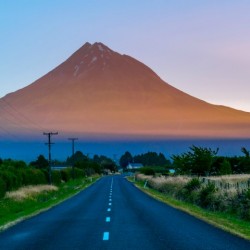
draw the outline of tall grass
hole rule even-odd
[[[232,175],[214,176],[204,177],[200,178],[201,180],[204,184],[213,183],[216,187],[218,190],[223,191],[229,193],[242,193],[249,189],[250,187],[250,175],[248,174],[239,174],[237,175]]]
[[[231,183],[240,182],[244,182],[250,180],[250,174],[238,174],[234,175],[229,175],[215,176],[205,177],[206,179],[218,181],[225,183]]]
[[[155,177],[151,176],[137,175],[137,180],[143,181],[147,180],[147,185],[151,188],[177,199],[197,205],[208,210],[224,212],[235,215],[248,221],[250,221],[250,190],[248,187],[248,178],[250,175],[244,175],[212,177],[193,178],[185,176],[169,177]],[[224,181],[224,186],[220,183]]]
[[[191,178],[186,176],[168,177],[162,176],[156,177],[152,176],[148,176],[141,174],[139,174],[135,177],[140,181],[147,181],[147,185],[150,187],[155,189],[161,192],[171,194],[174,196],[191,180]]]
[[[34,186],[27,186],[20,188],[19,189],[15,191],[11,191],[6,193],[5,198],[13,199],[13,200],[17,201],[21,201],[28,198],[31,198],[39,194],[46,192],[57,191],[58,189],[58,187],[51,185],[38,185]]]

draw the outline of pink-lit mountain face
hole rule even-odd
[[[30,85],[6,96],[0,100],[0,106],[7,105],[26,117],[23,121],[10,117],[10,113],[6,112],[7,106],[0,109],[0,117],[1,127],[8,131],[22,134],[39,133],[43,130],[55,130],[62,134],[73,134],[85,136],[90,136],[100,135],[108,138],[120,136],[157,137],[157,138],[172,137],[182,138],[187,137],[229,137],[250,137],[250,113],[240,111],[225,107],[210,104],[186,94],[163,81],[160,77],[145,65],[129,56],[116,53],[101,43],[87,43],[63,63]]]

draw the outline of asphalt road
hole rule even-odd
[[[103,178],[79,194],[44,213],[22,222],[0,234],[0,249],[43,250],[51,249],[55,250],[70,249],[79,249],[83,250],[88,249],[126,249],[131,250],[135,249],[152,250],[162,249],[166,250],[175,249],[191,250],[200,249],[206,249],[215,250],[219,249],[236,250],[250,249],[250,242],[234,236],[220,230],[188,215],[153,199],[137,189],[122,176],[112,176]]]

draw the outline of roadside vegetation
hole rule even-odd
[[[34,161],[29,164],[22,161],[16,161],[9,159],[4,160],[0,159],[0,230],[5,228],[16,222],[53,206],[77,193],[85,188],[96,180],[102,175],[111,173],[117,170],[115,163],[110,159],[104,156],[99,156],[95,155],[92,159],[90,159],[79,151],[78,151],[72,156],[67,158],[66,162],[53,161],[53,166],[58,165],[61,167],[54,171],[52,167],[51,175],[52,185],[49,185],[49,165],[45,157],[41,155]]]
[[[207,221],[219,227],[245,238],[250,239],[250,166],[249,151],[244,148],[241,150],[244,156],[227,157],[217,156],[218,149],[214,150],[207,148],[192,146],[188,152],[178,155],[173,155],[171,164],[162,167],[148,166],[137,170],[135,177],[131,178],[136,184],[139,187],[144,191],[169,204]],[[168,170],[173,169],[172,173]]]
[[[250,225],[249,221],[242,219],[238,216],[233,213],[222,211],[216,211],[208,209],[205,209],[199,206],[187,201],[181,200],[171,195],[157,190],[147,185],[145,186],[145,180],[136,179],[135,184],[140,189],[144,192],[157,199],[169,205],[204,221],[217,227],[246,239],[250,240]],[[130,180],[134,182],[134,178],[130,177]]]
[[[66,199],[71,197],[87,187],[93,183],[100,177],[95,176],[93,177],[89,177],[76,179],[72,179],[67,182],[63,182],[59,185],[39,185],[24,187],[14,191],[7,192],[6,196],[0,200],[0,231],[5,229],[25,219],[35,215],[52,207],[58,204]]]

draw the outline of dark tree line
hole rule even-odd
[[[119,163],[120,161],[120,166],[124,169],[126,168],[129,163],[140,163],[144,166],[157,167],[167,167],[171,165],[171,163],[162,153],[150,152],[133,156],[132,156],[130,152],[126,151],[121,157]]]
[[[139,154],[134,156],[128,151],[123,154],[120,159],[120,165],[125,171],[128,163],[142,163],[145,168],[140,170],[143,171],[149,172],[151,173],[161,171],[165,174],[166,170],[173,169],[175,170],[175,174],[186,175],[196,175],[200,176],[213,175],[241,174],[250,173],[250,152],[245,147],[241,148],[242,156],[235,156],[231,157],[218,155],[219,149],[212,149],[208,147],[201,147],[192,145],[187,152],[180,154],[176,155],[172,155],[171,160],[173,161],[168,160],[162,153],[148,152],[144,154]]]
[[[217,156],[217,154],[219,149],[213,150],[211,148],[191,146],[188,152],[181,154],[172,156],[173,163],[172,164],[177,174],[200,175],[215,175],[238,174],[243,174],[250,173],[250,155],[247,149],[243,147],[241,151],[245,156],[233,156],[235,157]]]

